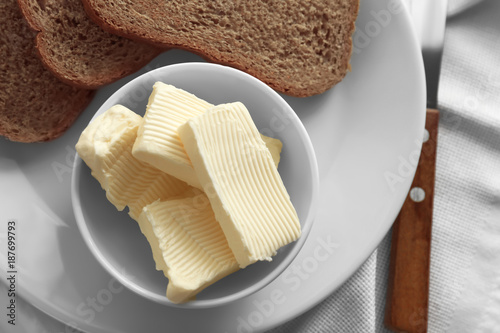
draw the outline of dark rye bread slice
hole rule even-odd
[[[40,57],[45,66],[55,74],[60,80],[80,88],[94,89],[113,82],[138,70],[144,66],[160,53],[160,49],[153,46],[137,42],[105,32],[87,16],[80,0],[17,0],[22,12],[31,27],[35,30],[40,32],[36,37],[36,46]]]
[[[343,79],[350,68],[349,64],[352,48],[352,38],[360,0],[248,0],[244,1],[224,0],[161,0],[152,1],[112,0],[82,0],[90,17],[106,30],[116,34],[163,47],[171,47],[182,48],[197,53],[211,61],[235,67],[254,75],[278,91],[294,96],[308,96],[322,93]]]
[[[74,121],[84,108],[88,105],[94,94],[93,90],[84,90],[72,87],[63,83],[53,76],[42,64],[36,54],[34,39],[35,34],[25,21],[18,6],[16,0],[2,0],[0,5],[0,134],[13,141],[28,142],[48,141],[60,136]]]

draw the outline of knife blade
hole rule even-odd
[[[437,140],[437,132],[439,120],[439,113],[437,109],[439,80],[446,22],[447,0],[410,0],[409,9],[421,47],[425,70],[427,90],[426,136],[422,145],[422,151],[411,189],[393,226],[391,244],[390,264],[384,323],[386,327],[395,332],[426,333],[428,328],[429,282],[433,206]]]
[[[417,36],[421,46],[424,64],[427,90],[427,107],[437,109],[439,79],[444,41],[445,30],[448,0],[411,0],[409,8]]]

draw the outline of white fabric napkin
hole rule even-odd
[[[429,332],[500,332],[500,19],[500,0],[450,0],[449,8],[452,15],[448,20],[439,94],[441,115],[439,132],[431,265],[429,327]],[[377,249],[355,275],[323,302],[301,316],[269,332],[273,333],[286,332],[294,333],[317,332],[386,332],[383,325],[386,286],[389,258],[390,232]],[[44,314],[19,298],[18,305],[20,320],[16,332],[67,332],[67,327]],[[0,332],[12,332],[5,320],[0,320]],[[6,293],[4,284],[0,284],[0,293]]]
[[[448,21],[439,92],[440,125],[439,129],[430,281],[429,332],[500,332],[500,19],[500,0],[450,0]],[[390,233],[355,275],[332,295],[313,309],[299,317],[269,332],[388,332],[383,326],[383,320],[387,283],[390,241]]]

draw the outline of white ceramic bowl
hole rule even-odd
[[[222,305],[256,292],[279,276],[301,249],[311,228],[318,195],[319,180],[316,158],[308,134],[296,114],[280,95],[259,80],[241,71],[221,65],[195,62],[171,65],[148,72],[126,84],[112,95],[99,109],[93,119],[116,104],[121,104],[144,116],[148,98],[156,81],[161,81],[186,90],[207,101],[216,104],[239,101],[245,104],[258,128],[263,134],[280,139],[284,143],[279,171],[300,219],[303,235],[295,242],[281,248],[271,262],[258,262],[219,281],[199,293],[196,300],[180,305],[171,303],[165,296],[168,281],[160,271],[156,271],[149,244],[140,231],[137,223],[129,217],[126,211],[120,212],[106,199],[105,192],[91,175],[90,170],[77,155],[72,180],[72,202],[77,222],[84,239],[91,251],[106,270],[128,288],[147,298],[166,305],[190,308],[200,308]]]

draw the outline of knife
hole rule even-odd
[[[427,332],[428,322],[430,255],[436,156],[437,146],[437,132],[439,120],[439,113],[437,109],[439,79],[444,38],[447,8],[447,0],[410,0],[408,8],[414,23],[416,33],[421,45],[426,77],[427,95],[426,130],[422,146],[422,150],[414,179],[407,197],[399,214],[394,223],[392,231],[391,248],[389,274],[384,323],[387,328],[395,332],[422,333]]]

